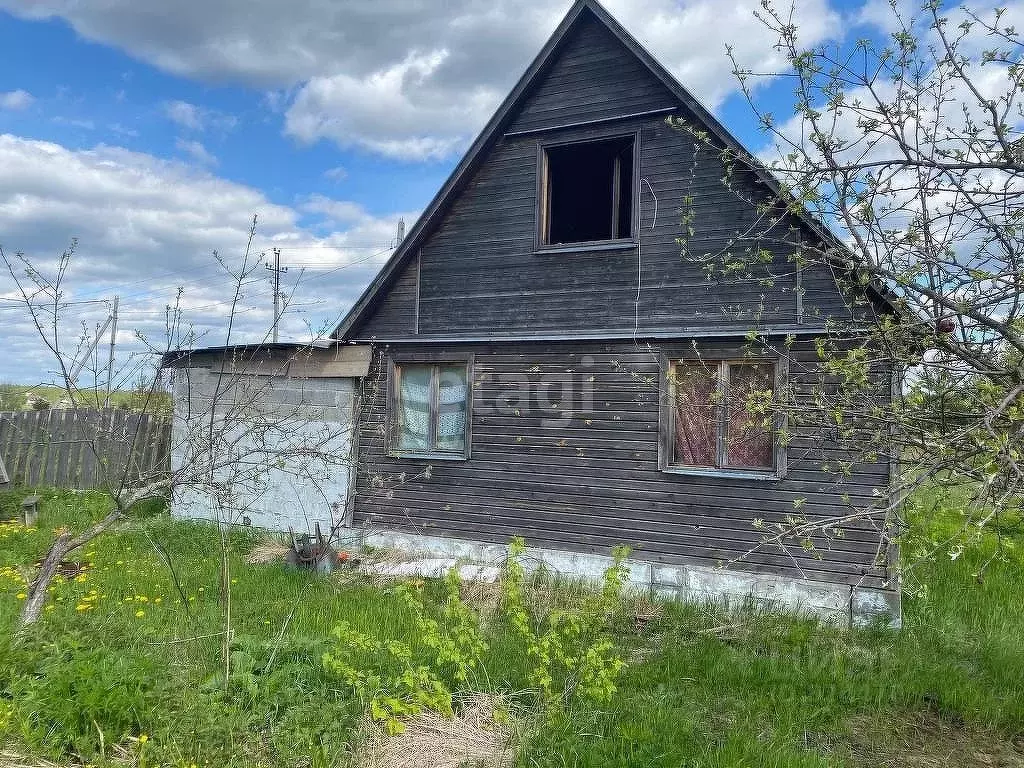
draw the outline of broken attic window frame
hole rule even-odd
[[[639,134],[635,132],[586,139],[538,144],[537,250],[584,248],[590,246],[629,245],[635,242],[638,181]]]

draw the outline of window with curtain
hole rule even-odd
[[[773,362],[721,361],[695,360],[673,362],[670,369],[671,414],[671,465],[675,467],[732,470],[772,471],[776,469],[776,434],[773,401],[775,390],[776,366]]]
[[[468,380],[468,365],[464,363],[406,364],[395,364],[393,431],[392,452],[402,454],[430,454],[464,456],[467,448]]]

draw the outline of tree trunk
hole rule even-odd
[[[61,562],[68,553],[83,546],[107,530],[124,516],[120,508],[115,508],[108,515],[74,539],[68,531],[58,534],[29,589],[29,593],[19,619],[19,629],[33,624],[40,618],[49,587]]]
[[[72,538],[70,532],[65,531],[55,540],[30,587],[28,596],[22,610],[19,621],[19,626],[24,627],[32,625],[40,618],[50,585],[62,560],[71,548]]]

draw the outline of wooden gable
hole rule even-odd
[[[726,172],[716,150],[696,147],[691,136],[665,123],[670,114],[705,127],[726,146],[738,147],[734,139],[593,0],[580,0],[388,265],[338,329],[340,339],[364,341],[669,337],[743,334],[754,328],[776,333],[810,332],[828,320],[852,317],[829,268],[818,265],[798,272],[785,249],[774,248],[772,284],[757,279],[709,280],[701,265],[681,255],[682,213],[685,209],[695,230],[686,245],[692,255],[720,251],[756,222],[757,212],[747,198],[767,195],[772,181],[758,171],[745,174],[750,187],[738,195],[721,181]],[[549,143],[594,141],[611,136],[635,136],[633,241],[613,247],[538,249],[540,155]]]
[[[678,100],[652,72],[616,38],[612,31],[592,14],[588,12],[581,17],[563,43],[563,47],[546,72],[537,79],[507,129],[510,134],[533,131],[556,129],[562,126],[606,120],[619,120],[625,115],[647,114],[678,108]]]

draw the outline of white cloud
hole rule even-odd
[[[77,118],[71,118],[59,115],[52,118],[52,122],[56,124],[78,128],[87,131],[94,131],[97,127],[93,120]]]
[[[0,7],[26,18],[64,17],[83,37],[119,46],[140,59],[177,74],[208,81],[241,83],[274,89],[268,102],[286,111],[286,131],[304,143],[324,139],[394,157],[419,160],[452,154],[477,132],[553,30],[571,3],[540,0],[452,0],[443,4],[397,0],[358,3],[315,0],[179,0],[156,16],[142,3],[125,0],[85,3],[68,0],[0,0]],[[741,62],[757,68],[777,69],[781,62],[772,39],[753,15],[760,0],[607,0],[611,12],[705,103],[715,108],[736,87],[724,46],[731,42]],[[841,31],[841,21],[826,0],[798,0],[796,14],[808,45]]]
[[[321,195],[313,195],[299,207],[305,212],[321,216],[326,221],[334,223],[344,223],[357,222],[365,219],[367,215],[364,208],[355,202],[334,200]]]
[[[780,71],[785,59],[775,47],[776,41],[754,14],[762,9],[760,0],[736,0],[730,3],[699,0],[607,0],[607,7],[682,84],[710,108],[716,108],[738,87],[725,47],[730,44],[740,65],[759,71]],[[804,44],[810,46],[842,34],[841,18],[826,0],[795,0],[794,12]]]
[[[201,142],[194,140],[189,140],[178,138],[175,145],[179,152],[186,154],[199,164],[206,166],[216,166],[218,162],[217,158],[209,152]]]
[[[403,61],[366,79],[355,78],[346,74],[314,79],[302,88],[286,115],[285,132],[307,143],[326,137],[343,146],[360,146],[386,156],[413,160],[442,158],[452,153],[485,119],[500,97],[495,90],[480,88],[452,103],[432,89],[431,79],[449,56],[447,51],[439,50],[424,54],[413,52]]]
[[[79,152],[51,143],[0,134],[0,221],[4,221],[0,244],[10,253],[23,250],[32,261],[45,267],[76,237],[80,244],[69,275],[68,301],[93,300],[120,295],[124,352],[139,348],[132,340],[136,329],[159,341],[163,331],[163,308],[183,285],[188,320],[207,335],[203,343],[218,343],[223,340],[225,302],[230,298],[230,284],[210,254],[216,249],[230,264],[237,264],[245,247],[252,215],[260,216],[254,253],[280,247],[292,281],[305,269],[282,335],[308,339],[307,323],[317,330],[335,323],[387,257],[399,216],[414,220],[415,211],[378,217],[353,204],[316,197],[300,209],[271,203],[261,192],[178,162],[105,145]],[[35,338],[24,314],[8,302],[0,302],[7,354],[0,358],[0,381],[37,379],[53,367]],[[270,325],[272,301],[270,285],[256,279],[246,290],[236,340],[260,340]],[[108,311],[104,304],[76,306],[69,312],[68,334],[77,334],[80,320],[91,326]],[[9,278],[0,277],[0,298],[14,295]],[[315,234],[303,221],[317,225]]]
[[[31,94],[24,90],[19,89],[12,91],[0,93],[0,109],[15,111],[23,110],[29,107],[35,100]]]
[[[855,18],[858,23],[869,25],[888,35],[898,31],[903,23],[909,23],[920,9],[920,3],[910,0],[898,0],[894,9],[891,0],[867,0],[857,12]]]
[[[181,100],[175,100],[162,103],[162,112],[170,120],[186,130],[195,131],[203,131],[209,128],[228,130],[234,128],[237,123],[237,118],[219,111],[203,107]]]
[[[348,177],[348,171],[342,166],[337,166],[327,170],[323,173],[324,177],[333,181],[342,181]]]
[[[183,101],[177,100],[164,103],[163,107],[163,111],[166,117],[180,126],[192,130],[200,130],[202,127],[202,121],[200,117],[199,109],[196,105]]]

